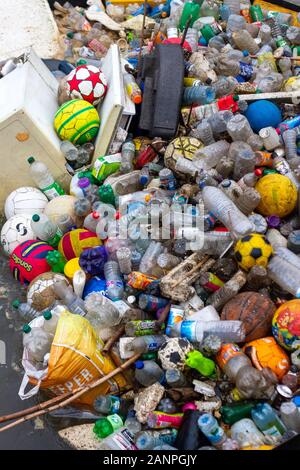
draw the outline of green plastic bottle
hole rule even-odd
[[[233,403],[225,405],[221,407],[220,412],[222,417],[222,421],[226,424],[231,425],[240,420],[244,418],[251,418],[251,410],[255,407],[257,403],[249,401],[245,401],[243,402]]]
[[[113,414],[101,419],[97,420],[94,426],[93,431],[99,439],[100,438],[104,438],[108,436],[116,431],[123,426],[123,421],[121,417],[117,414]]]
[[[180,20],[179,25],[180,30],[183,31],[185,28],[188,21],[191,15],[192,19],[191,22],[189,26],[191,28],[194,22],[199,18],[200,14],[200,5],[196,3],[191,2],[187,2],[184,6]]]
[[[260,5],[252,5],[251,7],[250,5],[249,11],[251,18],[253,22],[260,22],[264,20],[264,16],[261,8]]]
[[[111,185],[107,184],[108,185],[103,185],[99,188],[98,193],[99,199],[104,203],[110,204],[114,206],[115,206],[115,196],[112,188]]]
[[[46,258],[47,262],[51,268],[52,271],[58,273],[64,273],[64,269],[65,265],[67,262],[65,258],[56,250],[49,252]]]
[[[193,351],[189,353],[188,354],[185,363],[188,366],[195,369],[202,375],[206,377],[210,377],[214,375],[216,367],[214,361],[210,359],[205,357],[200,351]]]

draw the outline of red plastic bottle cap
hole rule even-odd
[[[163,41],[163,44],[177,44],[181,45],[181,38],[170,38]],[[184,50],[185,48],[188,52],[192,52],[192,50],[190,44],[186,41],[185,40],[182,46]]]
[[[214,231],[219,232],[229,232],[229,230],[225,227],[218,227],[214,229]]]
[[[98,219],[100,216],[98,212],[94,211],[92,214],[92,216],[94,219]]]
[[[115,215],[115,219],[118,220],[119,220],[121,216],[120,212],[116,212]]]
[[[275,129],[278,135],[282,134],[281,133],[279,128],[277,128]]]
[[[263,170],[260,168],[256,168],[254,172],[256,176],[262,176]]]
[[[142,97],[141,95],[137,95],[133,97],[133,102],[136,104],[140,104],[142,101]]]

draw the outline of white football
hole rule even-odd
[[[5,207],[4,209],[6,218],[8,219],[16,215],[30,214],[28,215],[38,214],[42,213],[48,203],[48,199],[39,189],[32,187],[21,187],[12,192],[7,198],[5,203]]]
[[[28,240],[33,240],[37,238],[31,228],[31,216],[26,214],[14,216],[7,220],[3,226],[1,232],[1,244],[6,254],[10,255],[19,244]]]

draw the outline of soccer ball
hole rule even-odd
[[[258,339],[246,344],[243,349],[246,354],[250,357],[255,367],[259,369],[269,367],[276,375],[279,380],[288,372],[290,365],[289,357],[283,349],[278,345],[273,337],[266,337]]]
[[[273,318],[272,323],[272,331],[273,335],[278,343],[284,348],[289,351],[294,351],[299,348],[300,342],[300,299],[294,299],[289,301],[282,304],[276,311]]]
[[[193,348],[189,341],[185,338],[169,338],[166,343],[162,345],[158,353],[159,359],[164,370],[172,369],[176,369],[183,370],[185,367],[185,362],[187,354],[193,350]]]
[[[68,286],[69,282],[65,276],[59,273],[47,272],[38,276],[29,284],[27,294],[27,301],[35,310],[41,311],[51,306],[55,300],[59,299],[58,298],[55,293],[53,287],[55,282],[64,281]]]
[[[9,219],[15,215],[22,215],[26,214],[30,215],[42,213],[48,203],[48,200],[44,194],[39,190],[33,187],[20,187],[11,193],[7,198],[5,202],[5,208],[4,208],[6,219]]]
[[[107,81],[102,71],[98,68],[94,66],[90,65],[80,65],[70,73],[66,79],[66,89],[72,99],[77,99],[79,98],[88,102],[95,106],[103,99],[107,91]]]
[[[62,105],[55,114],[54,123],[54,127],[58,135],[61,140],[68,140],[75,145],[81,145],[94,139],[99,131],[100,123],[100,119],[97,111],[94,106],[84,100],[76,99],[67,102]]]
[[[261,197],[261,200],[256,210],[263,215],[266,216],[276,215],[281,218],[286,216],[294,210],[297,200],[297,188],[288,177],[280,174],[268,174],[258,180],[255,188],[259,193]]]
[[[35,235],[31,228],[31,217],[25,214],[11,217],[3,226],[1,232],[1,244],[6,254],[10,255],[19,244],[25,241],[30,240],[36,239]]]
[[[165,165],[172,170],[175,170],[175,166],[177,161],[180,156],[183,156],[190,163],[193,159],[194,155],[197,150],[203,147],[203,143],[199,140],[195,138],[189,137],[181,137],[175,139],[167,146],[164,157]],[[177,174],[180,175],[180,172],[176,171]]]
[[[235,258],[239,266],[246,271],[249,271],[253,266],[257,265],[261,266],[266,267],[273,253],[272,247],[268,240],[262,235],[255,233],[253,233],[245,236],[237,242],[234,250]]]

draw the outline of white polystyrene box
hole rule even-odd
[[[0,164],[1,168],[0,177],[0,207],[2,211],[6,197],[11,191],[22,186],[34,186],[29,171],[28,157],[32,156],[44,162],[57,180],[67,189],[70,178],[65,169],[65,159],[60,150],[60,141],[56,134],[53,125],[54,116],[58,108],[57,97],[58,82],[38,56],[31,49],[26,62],[0,80]]]

